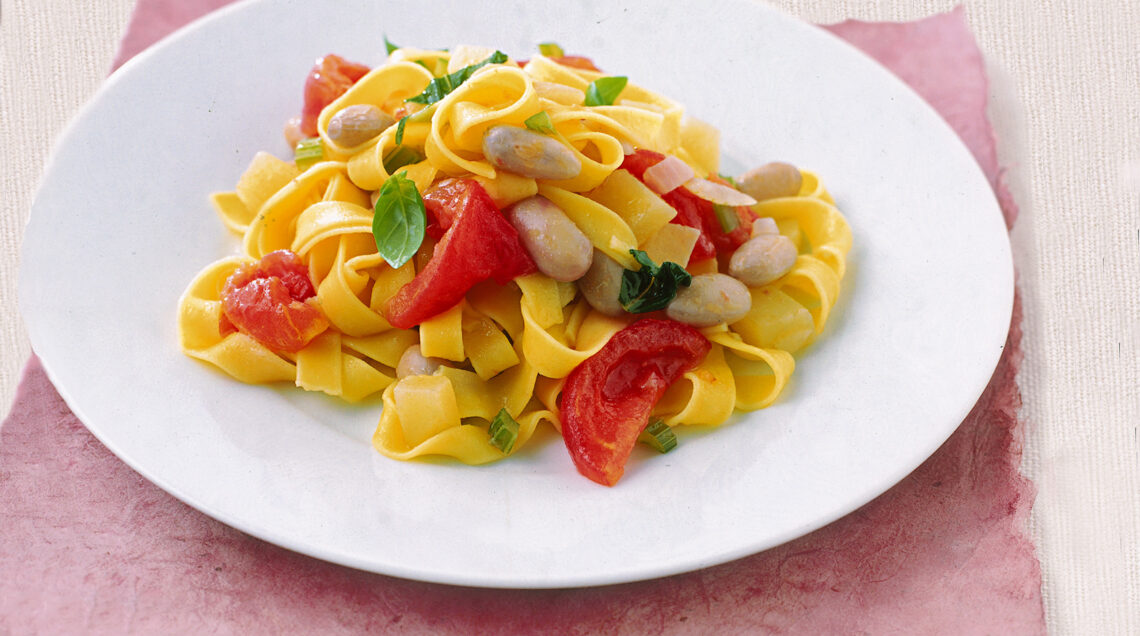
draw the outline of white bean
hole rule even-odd
[[[420,346],[417,344],[407,348],[401,356],[396,368],[396,374],[397,378],[401,379],[405,377],[416,375],[431,375],[444,364],[438,359],[425,357],[422,353]]]
[[[756,218],[751,227],[750,237],[755,237],[764,234],[779,234],[779,229],[775,220],[770,217]]]
[[[394,123],[394,119],[374,105],[366,104],[357,104],[348,106],[334,114],[328,122],[327,133],[329,139],[340,146],[347,148],[360,145],[374,138]]]
[[[540,271],[555,280],[565,282],[575,281],[582,277],[590,267],[593,255],[593,247],[590,241],[556,204],[541,196],[532,196],[508,207],[504,214],[519,233],[521,241]]]
[[[751,308],[751,294],[744,284],[732,277],[721,273],[695,275],[689,287],[682,287],[666,309],[667,316],[674,320],[697,327],[708,327],[723,323],[733,323],[744,317]]]
[[[777,233],[773,234],[764,233],[756,235],[738,248],[733,254],[729,263],[729,274],[749,286],[760,286],[771,282],[783,276],[794,266],[798,254],[794,243],[787,237]]]
[[[736,180],[737,185],[740,190],[758,201],[782,197],[795,196],[799,191],[802,185],[802,176],[798,168],[791,164],[779,162],[772,162],[746,172]]]
[[[482,146],[485,157],[497,168],[520,175],[537,179],[568,179],[577,176],[581,170],[581,162],[572,151],[556,139],[524,128],[513,126],[500,125],[488,129],[483,138]]]
[[[579,290],[594,309],[606,315],[615,316],[622,316],[625,312],[619,301],[619,297],[624,269],[621,265],[599,250],[595,249],[591,265],[587,272],[578,282]]]

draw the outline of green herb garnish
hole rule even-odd
[[[612,105],[627,85],[627,77],[621,76],[615,76],[611,77],[602,77],[590,83],[586,91],[585,106],[593,106]]]
[[[384,42],[388,55],[391,55],[395,51],[401,47],[390,42],[385,34],[383,37]]]
[[[296,146],[294,150],[294,160],[296,165],[299,169],[303,170],[320,161],[324,158],[324,153],[322,141],[319,137],[315,137],[302,140]]]
[[[637,271],[626,269],[623,273],[619,301],[624,309],[630,313],[644,313],[664,309],[676,295],[679,287],[691,285],[692,276],[677,263],[667,261],[659,266],[652,261],[643,250],[630,249],[630,253],[642,267]]]
[[[387,153],[383,160],[384,169],[388,174],[393,174],[401,168],[421,161],[425,158],[414,149],[403,145],[399,145]]]
[[[397,124],[397,128],[394,141],[395,145],[398,146],[402,144],[405,128],[408,122],[418,123],[430,121],[436,109],[435,103],[413,114],[402,117]]]
[[[512,451],[517,439],[519,431],[519,424],[513,419],[504,407],[499,412],[489,426],[490,443],[505,454],[509,454]]]
[[[675,433],[662,419],[658,418],[649,423],[639,436],[638,441],[646,444],[652,447],[660,453],[666,453],[677,447],[678,443]]]
[[[477,70],[489,64],[504,64],[508,59],[507,55],[498,50],[490,56],[481,62],[463,68],[453,73],[433,79],[422,93],[406,100],[407,101],[429,105],[439,101],[467,80]]]
[[[545,134],[554,134],[555,130],[553,122],[549,115],[545,110],[540,112],[526,119],[524,123],[527,128],[534,131]]]
[[[726,233],[734,231],[739,225],[739,218],[734,207],[718,204],[714,204],[713,208],[722,230]]]
[[[401,172],[388,178],[380,189],[376,203],[372,229],[378,252],[392,268],[400,268],[412,258],[422,243],[425,234],[426,218],[424,202],[413,181],[407,178],[406,172]]]
[[[538,47],[540,54],[546,57],[562,57],[565,55],[563,49],[558,44],[551,42],[544,43],[540,43]]]

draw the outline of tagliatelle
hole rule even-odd
[[[475,179],[500,209],[539,194],[561,210],[598,251],[630,271],[639,267],[630,250],[644,250],[656,262],[686,263],[691,274],[725,271],[728,255],[689,262],[703,231],[678,217],[678,210],[622,167],[631,148],[651,150],[686,161],[698,177],[715,178],[719,163],[719,133],[713,126],[685,115],[681,104],[634,84],[626,84],[612,104],[584,105],[585,94],[604,73],[570,66],[539,54],[521,66],[512,61],[482,65],[432,105],[408,101],[482,50],[464,46],[462,61],[446,52],[399,49],[324,108],[316,122],[324,159],[303,168],[261,152],[254,158],[232,192],[215,193],[211,199],[224,225],[242,236],[243,254],[210,264],[189,284],[178,306],[178,326],[182,350],[246,383],[287,382],[354,402],[379,396],[383,405],[373,441],[377,451],[399,460],[442,454],[473,465],[495,461],[520,451],[544,422],[560,429],[559,397],[567,376],[641,315],[606,315],[590,304],[576,282],[559,282],[538,271],[501,286],[490,279],[471,288],[459,303],[410,329],[395,329],[385,313],[388,304],[430,261],[437,241],[426,239],[412,260],[394,269],[378,251],[373,225],[375,192],[396,173],[403,173],[422,194],[448,177]],[[800,192],[760,201],[751,207],[756,216],[770,218],[799,251],[792,268],[775,280],[750,288],[751,306],[741,319],[700,330],[712,346],[705,358],[668,389],[652,411],[670,426],[718,426],[736,412],[763,408],[777,400],[795,367],[793,354],[821,335],[839,295],[852,239],[847,223],[816,175],[802,170]],[[294,353],[275,351],[228,322],[223,307],[227,278],[276,250],[291,250],[304,263],[315,295],[306,302],[326,317],[329,327]],[[537,178],[505,171],[484,154],[483,135],[496,125],[523,128],[544,112],[551,128],[544,133],[564,144],[581,167],[572,178]],[[329,131],[333,117],[349,106],[374,106],[401,122],[356,145],[343,144]],[[401,357],[413,346],[444,363],[433,373],[397,378]],[[489,424],[504,409],[519,427],[508,453],[491,444]],[[389,168],[396,152],[406,152],[411,159]]]

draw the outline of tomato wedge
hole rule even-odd
[[[442,234],[427,265],[389,300],[385,309],[386,318],[395,327],[407,329],[451,308],[476,284],[490,278],[502,285],[519,276],[536,272],[537,268],[521,242],[516,230],[506,219],[480,184],[472,179],[449,179],[430,189],[423,197],[428,214],[435,219],[428,225],[435,225]]]
[[[329,54],[317,60],[306,79],[304,87],[304,99],[300,127],[301,131],[310,138],[317,135],[317,120],[323,108],[344,94],[353,84],[370,71],[370,67],[348,61],[336,54]]]
[[[698,229],[701,233],[690,257],[690,264],[718,255],[730,255],[749,238],[752,222],[757,217],[747,206],[733,207],[738,223],[732,231],[725,232],[712,203],[698,197],[681,186],[660,196],[678,212],[671,222]],[[651,150],[640,149],[626,156],[621,167],[643,182],[646,169],[665,159],[665,155]],[[721,183],[726,182],[714,176],[711,180]]]
[[[619,331],[596,353],[573,370],[567,378],[561,397],[560,407],[563,439],[580,474],[602,485],[612,486],[619,480],[638,437],[647,424],[652,408],[672,383],[701,362],[711,347],[707,339],[694,328],[672,320],[643,319]]]
[[[308,269],[296,254],[287,250],[279,250],[265,255],[259,262],[239,267],[227,279],[222,292],[223,315],[220,324],[220,332],[224,335],[238,329],[272,350],[286,352],[299,351],[329,326],[329,322],[317,307],[314,299],[316,294],[308,276]]]

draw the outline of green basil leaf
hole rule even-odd
[[[617,76],[613,77],[602,77],[590,83],[586,91],[585,106],[591,106],[612,105],[627,85],[627,77],[623,76]]]
[[[545,134],[555,134],[555,129],[552,120],[546,111],[540,111],[540,112],[526,119],[524,123],[527,128],[534,131]]]
[[[391,55],[395,51],[400,48],[399,46],[390,42],[385,34],[383,37],[385,46],[387,51],[387,54]]]
[[[393,174],[401,168],[421,161],[425,158],[414,149],[406,146],[399,145],[387,153],[383,160],[384,169],[388,174]]]
[[[394,142],[397,146],[401,145],[403,138],[407,122],[410,116],[404,116],[398,121]]]
[[[628,313],[644,313],[664,309],[676,295],[679,287],[691,285],[692,276],[677,263],[667,261],[659,266],[652,261],[644,251],[631,249],[630,253],[641,266],[638,271],[624,269],[619,294],[619,302]]]
[[[489,426],[490,443],[505,454],[509,454],[516,443],[519,432],[519,424],[513,419],[504,407],[499,412]]]
[[[426,218],[424,202],[413,181],[407,178],[404,171],[388,178],[381,187],[375,207],[372,229],[378,252],[392,268],[399,268],[411,259],[422,244],[425,232]]]
[[[544,43],[540,43],[538,47],[540,54],[546,57],[561,57],[565,55],[563,49],[558,44],[551,42]]]
[[[509,59],[505,54],[499,51],[496,52],[481,62],[463,68],[451,74],[433,79],[421,94],[410,98],[405,101],[429,105],[439,101],[468,79],[478,69],[489,64],[503,64]]]

